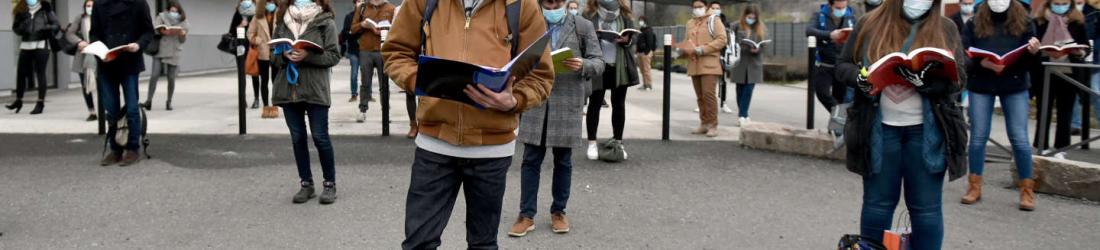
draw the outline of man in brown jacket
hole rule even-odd
[[[507,171],[515,151],[515,140],[519,114],[540,104],[549,95],[554,75],[548,49],[535,69],[526,77],[512,80],[501,93],[494,93],[484,86],[467,86],[465,92],[473,100],[487,108],[481,109],[458,102],[421,96],[417,119],[420,125],[406,206],[404,249],[433,249],[441,246],[440,236],[448,220],[460,187],[464,190],[467,207],[467,240],[469,249],[496,249],[498,231]],[[502,67],[511,60],[511,39],[518,39],[519,50],[528,46],[545,34],[547,27],[536,0],[439,0],[429,22],[420,27],[427,0],[406,0],[383,47],[386,70],[407,92],[415,89],[419,54],[492,67]],[[520,4],[518,34],[510,34],[506,11],[507,4]]]
[[[350,31],[351,34],[359,34],[359,59],[362,82],[360,89],[364,95],[359,99],[359,109],[360,113],[356,122],[364,122],[369,103],[374,101],[372,93],[372,77],[376,72],[380,89],[380,95],[388,95],[388,78],[384,72],[383,60],[381,54],[382,34],[391,28],[385,26],[394,17],[395,6],[384,0],[371,0],[357,6]],[[383,103],[383,109],[387,109],[389,104]]]

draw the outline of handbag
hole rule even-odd
[[[148,55],[153,56],[157,55],[159,52],[160,46],[160,42],[163,37],[163,36],[158,34],[153,36],[153,38],[150,42],[144,49],[144,53]]]
[[[883,244],[886,250],[906,250],[911,249],[910,242],[911,244],[911,233],[912,233],[910,221],[908,216],[908,212],[903,210],[898,219],[897,227],[884,231],[883,240]],[[900,225],[904,221],[904,226]]]
[[[603,161],[612,163],[624,161],[626,158],[625,152],[621,141],[612,139],[604,143],[599,146],[598,151],[598,158]]]
[[[251,47],[249,51],[247,52],[246,57],[244,68],[246,75],[253,76],[259,76],[258,51],[257,47]]]
[[[843,236],[838,243],[838,250],[885,250],[885,247],[880,244],[876,242],[870,241],[864,241],[860,235],[849,234]]]
[[[51,46],[54,46],[55,51],[59,50],[64,53],[70,55],[75,55],[78,46],[75,44],[68,41],[65,36],[66,31],[72,27],[72,22],[63,29],[57,32],[52,39]]]
[[[236,55],[236,46],[237,40],[232,33],[226,33],[221,36],[219,43],[216,46],[218,50],[232,55]]]

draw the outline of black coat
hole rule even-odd
[[[356,56],[358,55],[359,45],[359,40],[360,34],[351,34],[350,31],[352,25],[356,25],[353,20],[355,12],[351,12],[344,17],[342,29],[339,34],[339,38],[340,48],[341,53],[349,53]]]
[[[657,49],[658,45],[656,36],[651,27],[647,26],[641,30],[642,32],[637,42],[637,53],[647,54]]]
[[[966,71],[969,75],[969,80],[967,84],[967,89],[976,93],[991,94],[1010,94],[1029,89],[1030,85],[1026,77],[1029,70],[1036,66],[1037,56],[1025,51],[1016,63],[1006,66],[1001,75],[997,74],[981,65],[981,61],[975,61],[968,66]],[[973,47],[1001,54],[1006,53],[1027,44],[1030,39],[1035,36],[1035,27],[1029,24],[1028,28],[1023,34],[1016,36],[1011,35],[1004,25],[996,25],[992,36],[984,38],[978,38],[975,34],[974,22],[969,22],[962,33],[963,44],[965,48]],[[1006,21],[1002,14],[994,14],[994,23]]]
[[[15,17],[12,28],[13,32],[20,36],[21,41],[40,41],[52,39],[54,34],[58,31],[60,27],[56,15],[50,2],[41,1],[41,9],[32,16],[30,12],[26,12],[18,13]]]
[[[94,11],[91,18],[90,42],[102,41],[107,47],[112,48],[136,42],[143,51],[152,41],[154,31],[148,4],[143,0],[96,0],[93,5]],[[138,74],[145,70],[143,55],[140,51],[133,53],[123,53],[113,61],[108,63],[99,62],[98,71],[106,73],[120,75],[129,75]]]
[[[1044,67],[1041,64],[1041,62],[1049,62],[1050,58],[1042,55],[1035,63],[1030,73],[1032,81],[1031,94],[1033,96],[1041,95],[1042,92]],[[1067,24],[1067,29],[1076,44],[1080,44],[1089,45],[1088,35],[1085,23],[1077,23],[1071,22]],[[1083,83],[1087,83],[1089,70],[1081,68],[1073,68],[1072,72],[1069,76]],[[1033,22],[1035,27],[1035,37],[1041,39],[1046,33],[1049,22],[1041,23]],[[1069,55],[1069,63],[1085,63],[1085,57],[1091,53],[1091,49],[1087,49],[1083,56]],[[1058,77],[1052,76],[1053,79]]]
[[[837,64],[837,54],[841,52],[843,45],[831,41],[830,34],[833,30],[843,28],[852,28],[856,21],[854,15],[847,15],[842,18],[833,18],[832,14],[827,12],[823,13],[819,11],[812,16],[811,22],[807,27],[805,33],[809,36],[815,36],[819,62],[827,64]]]

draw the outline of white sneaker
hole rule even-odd
[[[357,118],[356,121],[358,123],[364,123],[366,119],[366,112],[361,112]]]
[[[628,154],[625,149],[625,145],[621,144],[621,141],[620,143],[620,149],[622,150],[623,154],[623,160],[627,160],[628,158]]]
[[[598,148],[597,143],[590,143],[588,147],[587,154],[587,158],[590,160],[598,160]]]
[[[1055,158],[1064,160],[1066,157],[1067,153],[1063,152],[1061,152],[1054,155],[1052,156]]]
[[[738,123],[737,126],[741,127],[747,124],[748,122],[748,118],[746,117],[741,117],[738,119]]]
[[[727,106],[729,105],[723,104],[721,108],[721,109],[723,113],[734,113],[732,112],[734,111]]]

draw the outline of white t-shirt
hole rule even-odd
[[[918,125],[923,123],[923,103],[922,98],[914,86],[907,84],[896,84],[886,87],[882,92],[882,98],[880,98],[880,104],[882,111],[882,123],[887,125],[899,127]]]

